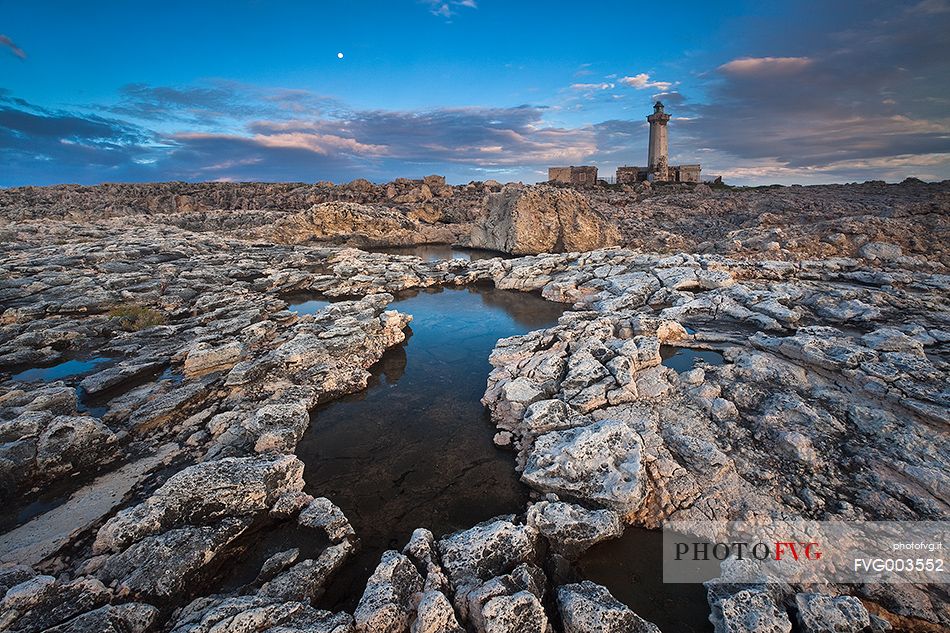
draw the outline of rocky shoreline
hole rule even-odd
[[[945,250],[948,190],[942,183],[720,192],[700,190],[590,192],[481,183],[458,187],[430,179],[377,185],[116,185],[100,188],[31,188],[0,192],[4,253],[0,262],[0,482],[7,506],[22,510],[52,487],[62,492],[56,506],[0,535],[0,629],[14,631],[515,631],[659,631],[599,586],[571,574],[572,560],[631,525],[655,528],[668,519],[731,519],[946,520],[950,513],[949,277]],[[294,454],[316,405],[365,388],[371,366],[403,339],[412,315],[387,309],[395,293],[411,289],[476,284],[528,292],[571,306],[555,327],[498,341],[483,401],[533,500],[519,515],[496,517],[455,534],[435,535],[421,525],[403,549],[385,552],[354,613],[323,611],[312,606],[359,545],[359,536],[333,500],[304,493],[303,464]],[[747,586],[708,592],[716,631],[823,629],[938,631],[950,625],[950,598],[944,586],[879,585],[844,587]],[[448,242],[527,256],[437,262],[346,247]],[[271,556],[241,585],[228,588],[227,570],[254,552],[255,540],[273,530],[301,530],[310,545]],[[659,242],[635,221],[696,203],[670,245],[685,244],[693,253],[642,247]],[[24,369],[107,358],[80,378],[27,385],[13,378]],[[725,361],[678,372],[662,364],[663,352],[672,348],[715,350]],[[783,209],[807,219],[778,231],[777,202],[838,200],[817,225],[812,207]],[[286,296],[302,290],[334,300],[311,316],[287,311]],[[741,238],[729,240],[712,219],[731,215]],[[708,248],[691,235],[706,215]],[[742,204],[759,212],[742,227]]]

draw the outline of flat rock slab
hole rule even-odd
[[[88,485],[74,493],[67,502],[0,536],[0,564],[12,563],[34,566],[54,554],[69,541],[72,535],[88,528],[119,505],[127,493],[149,473],[167,462],[179,452],[177,444],[165,444],[156,453],[128,464],[113,472],[101,476]]]

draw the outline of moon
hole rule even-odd
[[[343,52],[338,52],[337,54],[337,58],[339,59],[343,59],[344,55]]]

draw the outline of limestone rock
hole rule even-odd
[[[710,591],[709,597],[712,610],[709,620],[714,624],[715,633],[791,633],[792,624],[783,608],[779,609],[773,597],[767,592],[754,589],[746,589],[714,599],[714,593]]]
[[[543,607],[535,594],[526,591],[522,591],[511,596],[501,596],[493,598],[486,603],[483,609],[484,627],[484,633],[546,633],[550,631],[548,621]]]
[[[422,579],[412,562],[405,556],[392,550],[383,553],[380,563],[370,578],[354,614],[357,633],[401,633],[407,631],[414,610],[413,603],[414,596],[423,589]]]
[[[585,581],[580,583],[565,585],[557,589],[557,601],[563,624],[565,633],[660,633],[660,629],[655,625],[643,619],[613,597],[606,588],[589,581]]]
[[[525,465],[522,480],[535,489],[585,499],[622,513],[635,511],[643,503],[646,487],[642,458],[642,442],[639,436],[621,421],[603,420],[585,427],[551,432],[538,437]]]
[[[798,621],[803,633],[856,633],[865,629],[870,626],[870,615],[860,600],[851,596],[840,596],[836,597],[820,594],[798,593],[795,598]]]
[[[438,591],[428,591],[422,594],[417,609],[417,616],[410,627],[410,633],[464,633],[464,629],[459,625],[455,613],[451,604],[444,594]]]
[[[146,536],[160,532],[176,525],[202,523],[225,517],[250,516],[266,512],[282,494],[303,489],[303,464],[293,456],[278,455],[274,457],[229,458],[197,464],[174,475],[141,504],[122,511],[106,523],[98,532],[94,546],[97,552],[118,551]]]
[[[574,559],[595,544],[608,539],[619,537],[623,532],[623,525],[620,515],[611,510],[589,510],[579,505],[563,502],[542,501],[530,505],[527,514],[527,523],[537,528],[542,535],[547,538],[555,551],[569,559]]]
[[[472,233],[470,246],[518,254],[533,254],[545,252],[585,251],[615,244],[619,236],[616,231],[590,204],[586,198],[574,191],[543,186],[521,189],[507,188],[498,193],[489,194],[486,199],[487,216]]]

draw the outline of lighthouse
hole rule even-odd
[[[664,112],[664,105],[658,100],[654,106],[654,112],[646,118],[650,125],[649,136],[648,167],[652,172],[656,180],[664,181],[668,180],[668,125],[671,115]]]
[[[627,166],[618,166],[616,174],[616,182],[620,184],[627,184],[646,181],[659,182],[687,182],[696,183],[700,182],[701,166],[697,164],[685,164],[674,166],[669,165],[668,146],[668,123],[672,116],[664,112],[664,104],[658,101],[654,105],[654,112],[646,118],[649,123],[649,139],[648,162],[647,167]]]

